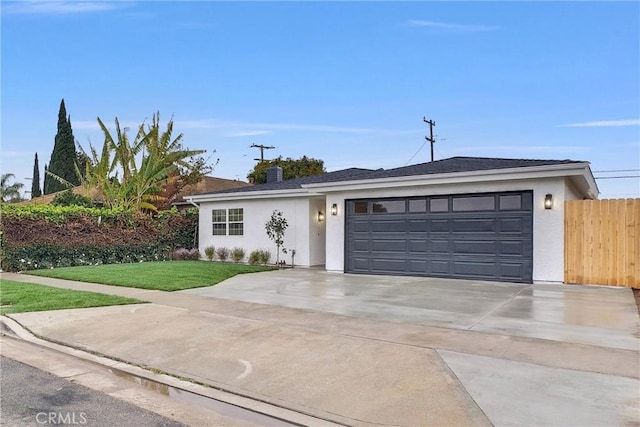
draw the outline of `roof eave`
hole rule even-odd
[[[318,193],[302,188],[297,189],[277,190],[251,191],[239,192],[215,193],[190,196],[186,198],[187,201],[196,203],[211,202],[234,200],[266,199],[277,198],[289,198],[305,196],[307,197],[320,195]]]
[[[387,188],[392,184],[404,187],[411,186],[437,185],[462,183],[472,179],[476,182],[483,181],[500,181],[512,179],[529,179],[574,176],[583,176],[586,182],[585,187],[596,195],[598,190],[590,170],[588,162],[576,162],[551,165],[484,170],[430,174],[361,180],[343,181],[328,183],[318,183],[302,185],[301,187],[321,193],[335,192],[368,189]]]

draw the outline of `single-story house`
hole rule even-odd
[[[588,162],[568,160],[540,160],[462,157],[453,158],[392,169],[375,170],[352,168],[291,180],[282,180],[282,171],[275,167],[268,171],[268,182],[264,184],[190,196],[187,200],[199,206],[199,241],[201,252],[206,246],[242,247],[247,253],[256,249],[268,249],[275,255],[275,244],[266,236],[265,225],[274,210],[282,211],[289,225],[284,237],[284,248],[295,249],[295,264],[299,266],[324,266],[327,271],[353,273],[403,275],[523,282],[562,282],[564,277],[564,200],[597,199],[598,189]],[[283,257],[290,265],[290,250]]]

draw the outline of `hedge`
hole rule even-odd
[[[175,210],[162,212],[154,216],[120,209],[92,208],[77,206],[53,206],[49,205],[21,206],[2,204],[0,208],[2,216],[0,231],[0,262],[3,270],[14,271],[68,266],[106,264],[170,259],[174,249],[197,247],[196,229],[198,218],[197,210],[192,210],[182,213]]]

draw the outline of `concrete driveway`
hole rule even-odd
[[[238,275],[216,286],[181,291],[186,294],[317,311],[394,322],[398,322],[542,339],[623,349],[638,350],[638,333],[640,325],[636,306],[630,289],[595,286],[535,285],[449,279],[341,274],[312,269],[289,269],[261,273],[257,275]]]
[[[214,287],[180,292],[163,292],[82,283],[22,275],[9,275],[5,278],[74,289],[87,290],[139,298],[150,304],[14,314],[9,316],[39,336],[137,365],[156,369],[239,395],[318,418],[312,425],[324,420],[351,426],[427,426],[496,425],[565,426],[640,425],[640,355],[637,313],[630,289],[528,285],[393,277],[332,274],[313,270],[295,269],[238,276]]]

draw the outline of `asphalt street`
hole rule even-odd
[[[81,425],[94,427],[109,426],[172,427],[184,426],[182,424],[101,393],[6,357],[0,357],[0,387],[2,391],[2,397],[0,401],[0,425],[13,427],[61,425]]]

